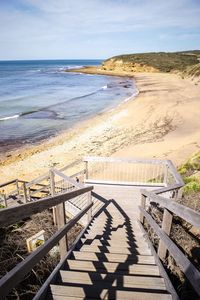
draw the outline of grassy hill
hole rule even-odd
[[[164,72],[181,71],[181,72],[185,70],[189,67],[199,64],[200,50],[190,50],[192,51],[176,52],[173,53],[169,52],[159,52],[143,53],[133,54],[121,55],[113,57],[107,60],[103,64],[104,69],[111,64],[114,65],[120,62],[127,66],[140,65],[141,67],[146,66],[151,67],[158,71]]]

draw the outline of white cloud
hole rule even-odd
[[[64,54],[60,47],[66,47],[65,54],[69,53],[70,48],[73,55],[72,49],[76,47],[87,49],[89,40],[99,45],[98,41],[108,40],[108,35],[115,45],[117,34],[122,33],[126,35],[141,33],[144,40],[151,30],[153,36],[155,30],[170,30],[174,29],[186,31],[200,28],[200,5],[194,0],[170,0],[166,1],[158,0],[77,0],[16,0],[15,6],[8,6],[4,5],[0,11],[0,24],[1,28],[0,37],[0,42],[5,45],[0,48],[0,58],[5,55],[6,43],[10,48],[10,44],[17,45],[16,49],[20,48],[20,44],[24,46],[22,50],[31,51],[30,47],[44,54],[47,47],[49,53],[58,55],[59,51]],[[24,3],[25,9],[22,9]]]

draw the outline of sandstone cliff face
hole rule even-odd
[[[111,58],[103,63],[101,69],[104,70],[109,71],[124,72],[122,71],[129,72],[159,72],[159,70],[153,67],[145,65],[146,64],[139,64],[139,63],[123,61],[122,59],[115,59]]]

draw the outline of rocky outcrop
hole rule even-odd
[[[101,69],[106,71],[125,72],[159,72],[159,70],[151,66],[135,62],[130,61],[132,62],[125,61],[122,59],[110,58],[112,59],[106,60],[106,61],[102,63],[102,65]]]

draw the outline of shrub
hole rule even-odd
[[[193,179],[194,180],[189,181],[184,187],[184,193],[188,194],[191,193],[200,191],[200,183]]]

